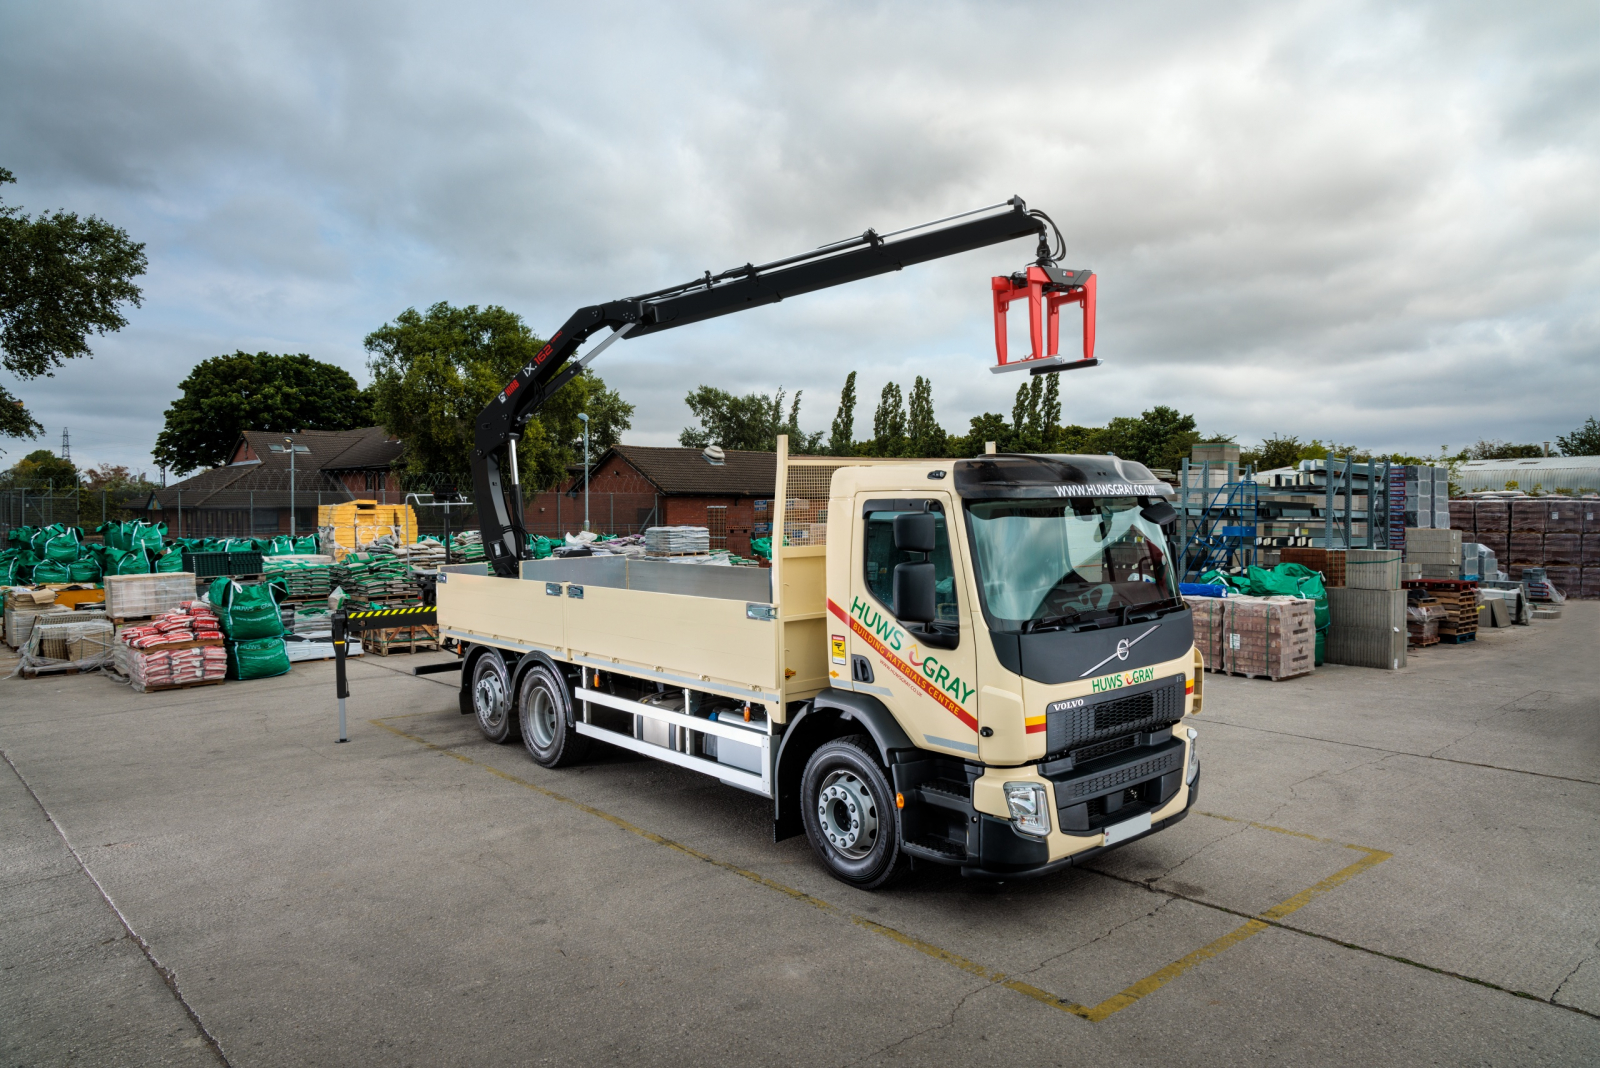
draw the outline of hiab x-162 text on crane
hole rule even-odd
[[[535,762],[551,769],[581,761],[593,740],[623,747],[773,799],[776,837],[805,833],[830,872],[856,887],[878,888],[918,861],[958,866],[969,875],[1014,877],[1056,870],[1173,824],[1194,805],[1199,781],[1195,734],[1182,720],[1199,709],[1202,668],[1168,542],[1173,490],[1141,465],[1111,457],[991,454],[965,461],[791,456],[780,437],[771,496],[771,568],[692,566],[622,555],[528,560],[515,458],[519,430],[542,403],[609,344],[1016,238],[1039,237],[1037,262],[991,282],[999,370],[1055,371],[1094,365],[1095,277],[1059,267],[1048,218],[1016,200],[895,234],[868,233],[816,251],[577,311],[477,419],[473,471],[486,563],[449,565],[437,577],[437,622],[462,651],[461,709],[496,743],[520,739]],[[1032,354],[1009,361],[1004,327],[1008,304],[1027,300]],[[1083,308],[1083,357],[1057,356],[1061,304]],[[579,359],[578,346],[603,327],[613,332]]]

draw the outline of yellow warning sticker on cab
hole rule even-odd
[[[844,635],[834,634],[831,636],[831,655],[833,663],[842,664],[846,663],[846,640]]]

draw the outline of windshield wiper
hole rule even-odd
[[[1051,630],[1059,630],[1075,622],[1081,615],[1080,611],[1069,608],[1066,614],[1028,619],[1023,622],[1021,629],[1023,633],[1032,633]]]
[[[1129,605],[1123,606],[1124,624],[1153,620],[1185,606],[1184,600],[1180,597],[1172,597],[1136,606]]]

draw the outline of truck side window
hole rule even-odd
[[[902,562],[918,560],[920,555],[896,550],[893,537],[893,518],[905,510],[873,509],[870,501],[865,520],[865,568],[868,587],[879,602],[886,606],[893,606],[892,577],[895,566]],[[959,623],[959,614],[946,518],[942,512],[935,511],[936,535],[935,550],[928,559],[935,565],[936,584],[936,609],[938,622]]]

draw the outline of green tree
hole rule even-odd
[[[986,413],[970,419],[969,432],[965,437],[951,439],[949,454],[960,457],[973,457],[983,455],[988,442],[994,441],[998,452],[1009,452],[1012,438],[1011,430],[1003,415],[996,413]]]
[[[1600,456],[1600,422],[1593,415],[1569,435],[1558,436],[1557,445],[1562,455],[1567,457],[1580,456]]]
[[[214,357],[197,364],[179,386],[183,394],[166,410],[164,427],[158,436],[152,453],[157,463],[180,475],[196,468],[224,464],[242,431],[344,430],[373,425],[370,399],[346,370],[303,354],[279,355],[262,352],[251,355],[240,351],[230,355]]]
[[[1467,449],[1470,459],[1487,460],[1516,459],[1542,457],[1545,452],[1540,444],[1514,444],[1506,441],[1482,439]]]
[[[832,425],[828,443],[828,454],[835,456],[849,456],[855,454],[853,434],[856,399],[856,371],[851,371],[848,375],[841,393],[839,407]]]
[[[698,428],[685,428],[679,435],[680,446],[702,448],[715,443],[726,449],[757,451],[774,451],[778,434],[788,434],[790,452],[796,454],[814,453],[820,449],[822,432],[807,434],[798,426],[798,415],[803,391],[796,391],[786,414],[784,407],[786,392],[781,386],[774,396],[757,392],[740,397],[716,387],[702,385],[686,396],[686,404],[702,425]]]
[[[43,489],[48,486],[59,492],[78,483],[78,472],[70,461],[63,459],[46,449],[39,449],[29,453],[15,464],[7,473],[8,481],[14,486]]]
[[[1275,434],[1264,440],[1258,448],[1241,449],[1240,463],[1252,465],[1256,470],[1268,470],[1295,466],[1302,457],[1301,452],[1305,445],[1294,435]]]
[[[120,307],[140,304],[141,292],[133,280],[146,271],[144,244],[131,241],[125,231],[95,216],[83,219],[73,213],[58,211],[31,218],[18,208],[0,203],[0,365],[23,380],[50,375],[67,360],[90,355],[88,335],[112,333],[128,324]],[[9,392],[0,387],[0,434],[35,437],[43,429]],[[11,171],[0,167],[0,185],[16,181]]]
[[[1054,375],[1044,376],[1033,376],[1019,387],[1013,406],[1009,451],[1028,453],[1045,452],[1055,435],[1056,422],[1046,422],[1044,404],[1045,378],[1055,379]],[[1057,421],[1059,418],[1059,403],[1057,403]]]
[[[948,435],[936,420],[931,392],[931,380],[917,375],[909,397],[907,419],[907,455],[924,458],[941,458],[949,455],[949,444]]]
[[[899,385],[891,381],[884,385],[874,417],[874,429],[870,455],[881,457],[905,456],[908,443],[906,417],[903,393]]]
[[[378,423],[405,441],[404,477],[409,485],[429,486],[441,480],[463,483],[469,478],[475,418],[544,344],[516,314],[496,305],[455,307],[441,301],[421,313],[411,307],[366,337],[373,414]],[[595,423],[590,444],[610,445],[630,424],[632,408],[587,372],[569,382],[526,424],[518,449],[521,481],[531,491],[553,488],[566,476],[568,466],[581,460],[581,424],[576,414],[587,410]]]
[[[1104,449],[1120,458],[1133,460],[1149,467],[1172,470],[1178,468],[1200,437],[1194,416],[1183,414],[1168,406],[1161,405],[1145,411],[1138,418],[1118,417],[1111,419],[1102,434],[1101,443]]]
[[[1103,442],[1104,429],[1073,424],[1059,427],[1057,433],[1056,448],[1063,453],[1092,455],[1106,452]]]

